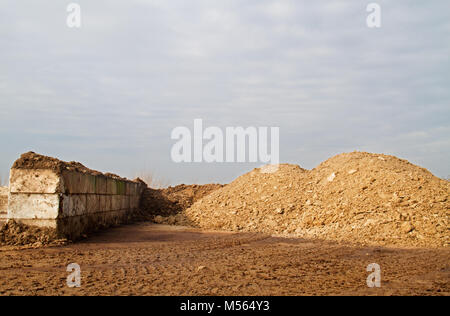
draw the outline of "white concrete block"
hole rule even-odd
[[[63,184],[61,177],[57,175],[54,171],[45,169],[11,169],[10,176],[10,191],[13,193],[37,193],[42,194],[61,193],[64,191]]]
[[[8,212],[8,218],[15,219],[55,219],[59,216],[60,198],[60,194],[36,194],[16,193],[12,193],[9,195]]]

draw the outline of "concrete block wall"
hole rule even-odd
[[[139,181],[132,181],[115,176],[102,174],[85,168],[73,168],[63,163],[58,169],[52,168],[41,168],[46,164],[37,164],[37,168],[12,168],[10,174],[9,200],[7,218],[30,225],[54,228],[61,237],[75,239],[87,232],[100,228],[123,223],[127,221],[139,207],[140,197],[146,185]],[[16,162],[14,166],[21,166]]]

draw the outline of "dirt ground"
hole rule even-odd
[[[0,295],[231,295],[450,295],[450,249],[400,249],[377,247],[361,247],[331,242],[278,238],[256,233],[238,233],[206,232],[191,228],[142,223],[114,228],[97,234],[81,242],[64,246],[33,249],[0,247]],[[78,263],[81,268],[81,288],[69,288],[66,284],[66,266],[71,263]],[[365,271],[369,263],[378,263],[381,268],[381,288],[368,288],[365,281],[370,273]]]

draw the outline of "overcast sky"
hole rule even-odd
[[[177,164],[171,161],[170,150],[175,141],[170,138],[171,130],[179,125],[193,128],[194,118],[202,118],[205,126],[280,126],[280,159],[310,169],[335,154],[356,150],[392,154],[423,166],[441,178],[450,174],[450,1],[378,1],[382,10],[382,27],[375,30],[366,26],[366,5],[372,1],[204,0],[184,0],[72,1],[81,5],[82,28],[69,28],[66,24],[68,1],[32,1],[2,0],[0,8],[0,173],[5,174],[19,154],[30,150],[62,159],[79,161],[91,168],[131,177],[146,169],[172,184],[183,183],[228,182],[259,164]]]

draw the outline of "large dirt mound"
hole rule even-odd
[[[393,156],[360,152],[353,152],[339,155],[327,160],[311,171],[306,170],[294,165],[282,164],[276,173],[266,174],[256,169],[240,177],[228,185],[214,192],[195,203],[181,215],[176,216],[177,223],[197,226],[210,229],[262,232],[279,235],[356,242],[365,244],[409,246],[449,246],[449,228],[450,205],[448,199],[450,191],[450,183],[434,176],[425,169]]]

